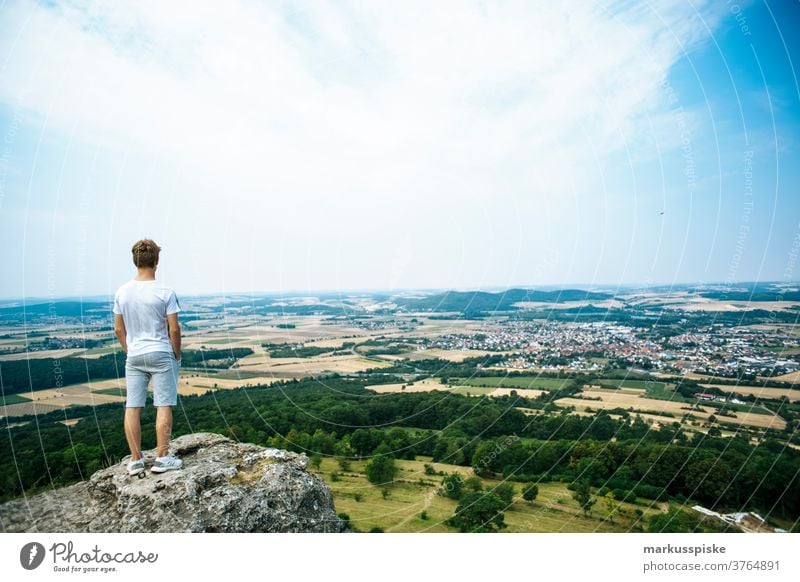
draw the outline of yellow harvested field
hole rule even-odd
[[[690,413],[699,419],[705,419],[714,414],[720,423],[740,425],[748,425],[763,428],[774,428],[780,430],[785,428],[786,422],[778,416],[737,411],[735,418],[718,415],[717,410],[712,407],[699,406],[689,410],[690,404],[672,401],[651,399],[636,395],[622,393],[618,390],[591,389],[582,391],[585,396],[599,400],[589,400],[577,398],[561,398],[554,403],[559,406],[573,406],[580,411],[587,408],[598,409],[610,409],[617,408],[639,410],[651,413],[667,412],[675,415],[674,421],[679,422],[684,414]]]
[[[68,407],[68,403],[46,403],[32,402],[30,403],[22,403],[5,406],[0,406],[0,418],[5,417],[10,417],[30,415],[37,414],[35,415],[44,414]]]
[[[120,396],[88,392],[83,394],[69,395],[65,395],[58,399],[44,400],[44,403],[54,402],[56,400],[60,402],[64,402],[68,405],[90,405],[90,406],[106,404],[125,401],[124,397]]]
[[[702,384],[700,386],[717,388],[723,391],[737,394],[748,395],[752,395],[768,399],[777,399],[786,396],[791,402],[800,401],[800,390],[754,386],[746,386],[738,385],[738,386],[714,384]]]
[[[98,405],[125,402],[125,396],[110,394],[101,394],[96,391],[113,388],[125,390],[125,379],[121,378],[67,386],[59,389],[49,389],[26,392],[20,395],[32,399],[32,403],[23,403],[7,406],[4,410],[0,408],[0,416],[19,416],[29,414],[41,414],[65,408],[72,405]],[[203,394],[213,389],[203,384],[214,382],[203,377],[191,378],[181,376],[178,389],[180,395],[196,395]],[[256,378],[247,380],[218,380],[219,388],[237,387],[250,383],[268,383],[274,381],[269,378]],[[147,389],[152,393],[152,383]]]
[[[216,378],[213,376],[181,377],[179,384],[181,393],[184,387],[192,387],[206,391],[210,389],[229,389],[236,388],[248,385],[269,384],[284,380],[281,378],[276,378],[265,375],[251,378]]]
[[[492,397],[506,396],[511,395],[512,390],[520,396],[528,398],[535,398],[546,393],[546,391],[533,389],[511,388],[498,388],[488,395]]]
[[[800,383],[800,371],[795,372],[772,378],[772,380],[794,383]]]
[[[331,372],[344,373],[352,373],[366,370],[371,368],[388,367],[392,365],[388,362],[373,361],[354,354],[320,356],[309,358],[270,358],[262,354],[255,354],[239,361],[237,367],[243,371],[264,373],[266,377],[288,378],[312,376]]]
[[[51,399],[78,396],[84,396],[94,391],[111,388],[124,389],[125,385],[124,377],[121,379],[112,379],[89,383],[72,385],[61,388],[54,388],[21,393],[21,395],[35,401],[46,401]]]
[[[213,391],[213,388],[201,387],[184,384],[182,381],[179,385],[179,395],[183,396],[194,395],[202,395],[208,392]]]
[[[0,355],[0,361],[25,360],[32,359],[55,358],[62,358],[70,356],[74,354],[84,352],[83,348],[71,348],[67,349],[34,351]]]
[[[435,390],[444,391],[451,390],[451,386],[441,384],[438,378],[427,378],[413,383],[404,389],[405,383],[386,384],[366,386],[366,388],[379,393],[412,392],[427,392]]]
[[[124,380],[106,380],[100,382],[72,385],[57,389],[50,389],[26,392],[21,395],[31,399],[37,404],[52,405],[58,408],[74,405],[97,405],[118,402],[124,402],[125,398],[117,395],[100,394],[94,391],[109,388],[124,388]]]

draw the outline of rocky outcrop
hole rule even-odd
[[[127,458],[117,465],[98,471],[87,481],[25,499],[19,499],[0,505],[0,529],[9,532],[340,532],[345,530],[344,522],[336,515],[330,489],[320,478],[306,471],[308,459],[305,455],[234,441],[217,434],[199,433],[179,437],[171,443],[171,452],[184,460],[183,469],[160,474],[150,473],[149,468],[155,456],[155,450],[144,453],[148,470],[145,478],[129,477],[126,471]]]

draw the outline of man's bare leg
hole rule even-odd
[[[126,437],[131,453],[131,459],[134,461],[142,458],[141,447],[141,414],[142,408],[139,407],[135,408],[125,408],[124,426]]]
[[[157,447],[157,456],[161,457],[165,457],[169,455],[169,445],[171,434],[173,421],[172,406],[157,406],[156,425]]]

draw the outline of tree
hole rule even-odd
[[[320,468],[322,461],[322,456],[316,453],[310,457],[309,464],[311,467],[318,470]]]
[[[497,456],[497,446],[493,440],[487,440],[480,443],[473,455],[471,463],[473,470],[477,476],[484,476],[491,472],[493,463]]]
[[[538,495],[539,490],[538,489],[538,485],[534,483],[530,483],[523,488],[523,498],[530,503],[534,501]]]
[[[506,505],[504,501],[492,492],[472,492],[463,496],[453,516],[447,520],[447,524],[458,528],[461,532],[484,533],[495,532],[507,527],[504,521],[504,516],[502,512]]]
[[[392,483],[397,472],[394,458],[389,452],[389,447],[383,444],[376,449],[376,455],[366,464],[365,471],[367,477],[370,482],[377,485],[383,485]]]
[[[616,502],[616,497],[613,491],[608,491],[605,495],[603,499],[609,521],[613,522],[614,521],[613,517],[619,505]]]
[[[671,505],[667,512],[656,515],[650,518],[648,527],[648,531],[652,533],[689,533],[694,531],[697,525],[697,521],[693,519],[688,513],[682,510],[679,506]]]
[[[441,487],[439,491],[440,495],[442,495],[457,500],[462,497],[464,490],[464,482],[462,476],[457,472],[453,472],[443,477]]]
[[[483,488],[483,484],[481,479],[475,475],[464,480],[464,488],[475,492],[480,492]]]
[[[591,495],[591,487],[589,481],[585,479],[575,482],[575,489],[573,493],[573,497],[578,503],[585,515],[589,515],[591,509],[597,501],[596,498]]]
[[[507,506],[512,504],[515,491],[513,486],[514,485],[508,482],[505,482],[498,485],[494,488],[492,492],[502,499]]]

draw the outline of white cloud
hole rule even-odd
[[[581,0],[533,5],[529,2],[301,2],[260,4],[253,2],[152,2],[67,3],[54,8],[31,2],[4,4],[0,27],[0,100],[10,104],[19,98],[30,115],[47,119],[47,126],[88,144],[153,153],[168,164],[223,189],[226,202],[250,202],[257,195],[270,200],[270,213],[295,213],[328,206],[332,213],[310,220],[324,237],[326,220],[364,222],[380,203],[427,204],[455,217],[476,219],[463,207],[505,203],[520,211],[544,204],[556,212],[574,207],[576,192],[597,183],[606,157],[641,142],[650,115],[662,126],[667,103],[661,83],[681,54],[706,38],[726,9],[706,3],[668,2],[596,5]],[[399,281],[410,250],[402,237],[403,250],[386,269],[386,279]],[[543,226],[544,213],[533,213],[530,224]]]

